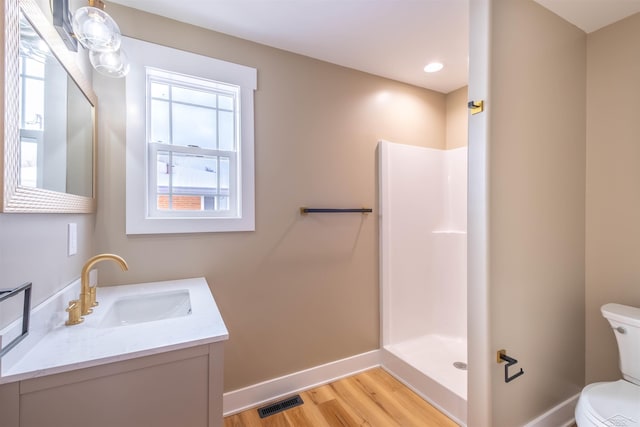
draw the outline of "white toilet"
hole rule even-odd
[[[614,426],[627,427],[640,427],[640,308],[611,303],[602,306],[601,310],[603,315],[609,322],[615,334],[619,351],[619,361],[623,379],[611,382],[599,382],[588,385],[583,389],[576,408],[575,416],[578,427],[610,427]]]

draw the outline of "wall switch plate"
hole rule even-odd
[[[72,256],[77,254],[77,223],[68,223],[68,256]]]

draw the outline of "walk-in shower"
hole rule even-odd
[[[466,254],[467,244],[466,226],[467,160],[467,149],[439,150],[380,141],[379,146],[379,173],[381,257],[381,322],[383,366],[394,375],[459,423],[466,424],[467,378],[466,372],[467,350]]]

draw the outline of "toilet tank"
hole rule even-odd
[[[601,310],[603,315],[609,322],[615,335],[618,344],[620,369],[624,379],[640,386],[640,308],[612,303],[602,305]]]

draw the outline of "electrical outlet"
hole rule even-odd
[[[68,256],[72,256],[77,254],[77,223],[68,223]]]

